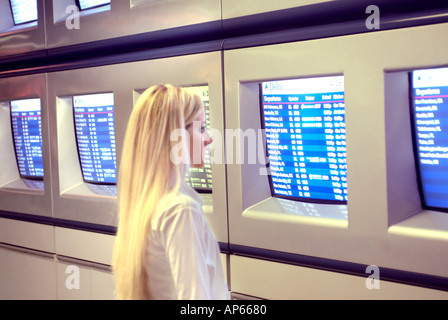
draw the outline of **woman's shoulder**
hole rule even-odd
[[[157,208],[157,216],[161,217],[164,216],[168,216],[179,212],[186,211],[195,213],[201,213],[202,207],[202,203],[199,198],[192,194],[182,189],[176,191],[166,195],[161,199]]]
[[[189,196],[182,193],[178,193],[173,195],[169,198],[166,199],[165,204],[165,208],[160,211],[164,212],[171,211],[194,210],[201,207],[199,204],[196,200]]]
[[[189,193],[184,191],[182,188],[178,190],[170,193],[164,196],[161,200],[161,206],[165,208],[163,209],[168,209],[176,207],[193,207],[199,205],[201,205],[200,200],[192,194]]]
[[[156,234],[163,235],[174,229],[179,230],[180,226],[203,226],[205,223],[205,218],[202,212],[202,205],[190,196],[181,192],[166,195],[161,201],[157,211],[154,214],[151,219],[151,228]]]

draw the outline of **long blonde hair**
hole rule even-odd
[[[168,85],[157,85],[146,90],[139,98],[129,120],[124,142],[118,180],[118,204],[119,220],[113,258],[113,268],[116,284],[116,295],[118,299],[150,299],[145,263],[146,259],[147,233],[152,214],[156,211],[158,203],[163,196],[176,190],[184,177],[186,169],[185,165],[173,163],[170,159],[170,152],[177,141],[171,141],[171,134],[174,130],[183,129],[190,124],[202,109],[202,102],[198,96],[185,89]]]

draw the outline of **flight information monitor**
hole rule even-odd
[[[448,68],[438,68],[434,69],[416,70],[411,73],[411,105],[415,152],[418,165],[417,165],[423,204],[425,208],[448,211]]]
[[[34,99],[18,100],[10,102],[12,131],[16,155],[19,171],[21,177],[30,179],[43,180],[44,172],[43,164],[42,147],[41,107],[41,103],[39,98]]]
[[[260,83],[262,121],[266,130],[266,137],[270,171],[269,178],[273,195],[277,197],[310,202],[346,204],[347,200],[346,155],[344,85],[344,76],[330,76],[266,82]]]
[[[203,168],[190,168],[189,172],[186,177],[187,182],[195,189],[199,192],[209,193],[212,192],[212,178],[211,161],[211,157],[209,151],[206,152],[205,164]],[[209,94],[209,90],[208,86],[197,86],[187,88],[200,96],[203,102],[206,121],[206,129],[209,130],[210,128],[210,117]]]
[[[37,0],[10,0],[10,3],[13,16],[14,24],[16,25],[36,21],[38,17],[37,6]]]
[[[89,183],[106,184],[116,184],[116,149],[115,138],[114,115],[114,98],[113,93],[97,94],[74,96],[73,101],[74,118],[78,150],[84,181]]]
[[[109,0],[79,0],[79,6],[81,10],[84,10],[96,7],[105,5],[110,4],[111,1]]]

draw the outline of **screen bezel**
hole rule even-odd
[[[75,107],[75,103],[74,101],[75,97],[88,95],[107,94],[113,94],[114,96],[114,132],[115,130],[115,96],[113,92],[96,92],[94,93],[78,94],[71,97],[72,105],[73,124],[74,126],[74,133],[76,141],[76,148],[78,156],[79,166],[80,164],[82,178],[84,183],[92,184],[97,185],[117,185],[117,182],[113,183],[114,182],[102,182],[90,181],[85,179],[84,170],[81,159],[80,155],[79,148],[78,136],[76,132],[76,128]],[[116,175],[116,181],[118,181],[118,172],[117,165],[115,169]],[[117,155],[115,155],[115,158],[117,158]]]
[[[343,205],[347,205],[348,202],[345,200],[335,200],[321,199],[302,197],[296,197],[292,196],[280,195],[275,194],[272,177],[272,174],[270,164],[269,153],[267,143],[267,138],[265,134],[265,140],[263,145],[265,146],[265,153],[268,160],[266,164],[266,167],[268,174],[269,183],[272,197],[286,199],[294,201],[310,203],[319,204]],[[263,82],[279,81],[300,79],[319,78],[324,76],[311,76],[309,77],[302,77],[282,79],[266,80],[261,81],[258,83],[259,93],[259,106],[261,122],[261,129],[266,131],[266,126],[264,113],[263,94]],[[344,76],[339,74],[337,75],[329,75],[324,77],[339,76]],[[344,105],[345,103],[345,87],[344,89]],[[344,122],[345,120],[345,113],[344,115]]]
[[[30,176],[22,174],[20,168],[18,161],[18,157],[16,144],[13,125],[12,108],[12,102],[17,101],[27,100],[38,99],[40,100],[41,123],[41,129],[42,127],[42,111],[41,98],[39,97],[32,97],[28,98],[14,100],[9,101],[10,121],[12,137],[15,155],[17,167],[19,174],[20,178],[29,180],[42,181],[44,180],[45,173],[45,169],[44,174],[41,176]],[[42,129],[41,132],[41,139],[42,143],[41,147],[42,151],[42,160],[44,163],[43,148]],[[44,168],[44,164],[43,167]]]
[[[26,24],[36,22],[38,21],[38,16],[36,19],[24,22],[18,23],[16,23],[14,12],[12,8],[12,5],[11,0],[8,1],[9,4],[12,17],[12,19],[15,27],[16,26],[24,25]],[[36,3],[36,8],[38,4],[37,5],[37,0]],[[38,15],[38,12],[37,13]]]
[[[421,68],[412,70],[408,72],[408,86],[410,115],[411,129],[411,135],[414,155],[415,167],[416,171],[418,188],[422,207],[422,209],[427,210],[439,211],[448,213],[448,208],[431,206],[427,204],[427,202],[422,175],[422,170],[420,162],[421,159],[418,147],[417,128],[416,122],[415,101],[415,97],[413,75],[415,71],[420,71],[424,70],[437,69],[447,68],[448,66],[440,66],[442,67],[425,68]]]

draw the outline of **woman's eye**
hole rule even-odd
[[[205,131],[205,126],[201,126],[201,133],[204,133]]]

